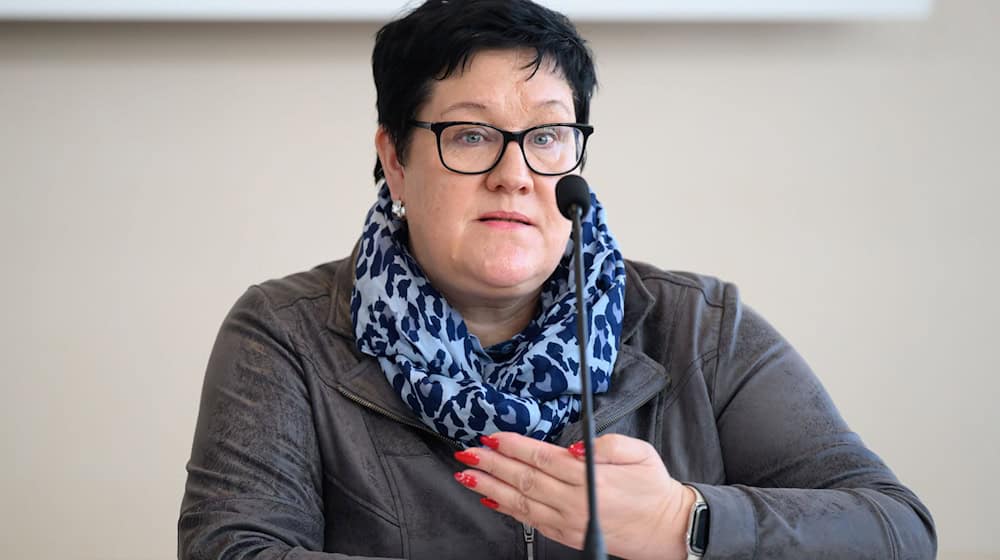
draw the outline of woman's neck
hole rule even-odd
[[[535,315],[539,300],[539,292],[531,296],[507,303],[479,302],[464,305],[450,302],[463,318],[469,331],[477,336],[484,348],[491,346],[510,339],[525,328]]]

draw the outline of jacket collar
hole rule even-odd
[[[615,364],[610,391],[594,396],[594,423],[597,432],[645,403],[669,384],[669,378],[663,366],[647,356],[639,349],[628,343],[656,302],[633,266],[626,261],[626,288],[623,324],[622,346]],[[342,372],[334,372],[336,389],[352,400],[386,416],[421,429],[429,430],[403,402],[389,384],[375,359],[361,353],[352,346],[354,355]],[[353,339],[354,335],[350,309],[356,259],[359,245],[355,245],[350,258],[341,261],[335,270],[331,290],[331,309],[327,327],[338,334]],[[567,426],[556,443],[565,446],[581,438],[583,426],[579,421]]]

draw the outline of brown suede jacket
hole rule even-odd
[[[352,260],[346,259],[248,289],[224,321],[208,365],[178,528],[178,555],[182,560],[403,558],[436,560],[477,558],[557,560],[580,555],[512,519],[481,506],[477,496],[453,481],[453,473],[465,468],[451,456],[458,446],[424,426],[390,388],[376,361],[356,350],[349,308],[353,277]],[[910,559],[935,557],[936,535],[930,512],[846,424],[806,363],[772,327],[740,301],[736,287],[705,276],[670,272],[628,261],[623,339],[609,392],[595,398],[597,433],[619,433],[649,441],[659,452],[673,478],[697,486],[709,505],[711,520],[706,559]],[[570,424],[555,443],[565,446],[581,438],[580,424]]]

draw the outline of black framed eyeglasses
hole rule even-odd
[[[467,121],[428,122],[412,120],[410,125],[431,131],[436,135],[439,157],[444,167],[456,173],[473,175],[490,172],[500,161],[509,142],[516,142],[529,169],[538,175],[551,176],[567,174],[578,167],[583,160],[587,141],[595,129],[591,125],[572,123],[554,123],[538,125],[518,132],[507,131],[486,123]]]

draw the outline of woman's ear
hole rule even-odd
[[[383,126],[379,126],[375,135],[375,146],[393,200],[405,200],[405,170],[399,159],[391,134]]]

